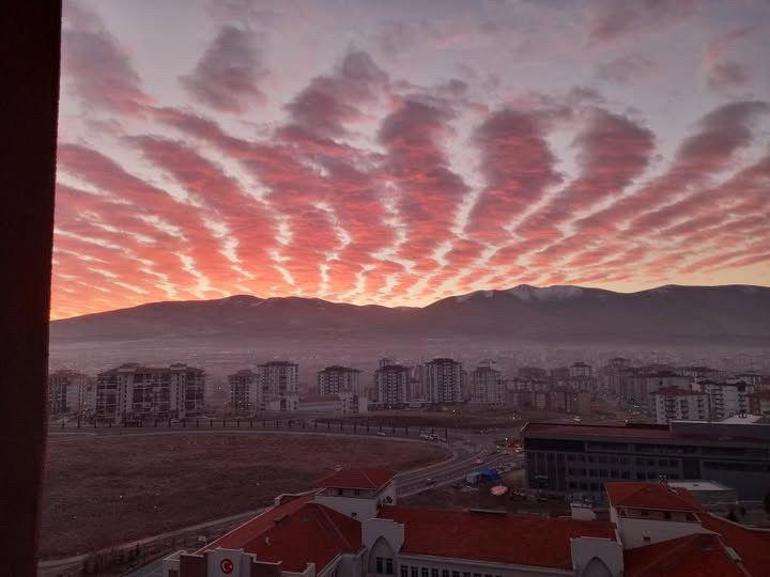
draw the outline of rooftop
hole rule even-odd
[[[523,437],[538,438],[558,438],[582,440],[611,440],[620,439],[630,441],[670,441],[674,442],[695,441],[715,441],[726,442],[730,441],[753,444],[766,442],[761,434],[753,430],[731,427],[730,425],[745,424],[761,425],[765,423],[761,419],[754,421],[745,418],[738,421],[673,421],[668,425],[657,425],[634,423],[621,425],[583,424],[544,422],[528,422],[521,430]],[[729,425],[719,429],[719,425]]]
[[[624,507],[664,511],[699,512],[703,509],[694,496],[687,489],[675,487],[662,483],[613,482],[604,484],[612,507]]]
[[[341,553],[352,553],[361,549],[361,530],[359,522],[330,508],[300,498],[275,508],[209,545],[204,550],[210,550],[217,547],[240,549],[255,554],[258,560],[279,563],[283,571],[303,572],[308,563],[314,563],[318,572]]]
[[[718,536],[709,534],[695,534],[625,551],[624,555],[625,577],[700,577],[747,577],[739,562],[731,558]]]
[[[395,506],[385,506],[380,512],[380,517],[390,519],[405,525],[405,539],[401,552],[408,554],[416,554],[564,569],[572,570],[570,540],[579,537],[594,537],[615,540],[614,526],[607,522],[544,518],[536,516],[514,515],[492,512],[436,510]]]

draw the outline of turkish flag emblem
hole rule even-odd
[[[233,572],[234,566],[233,562],[229,559],[225,558],[220,563],[220,568],[222,572],[227,575],[231,574]]]

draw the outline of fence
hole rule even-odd
[[[223,418],[219,419],[207,418],[126,420],[120,422],[88,420],[77,418],[49,423],[49,430],[85,430],[89,429],[110,430],[131,429],[173,430],[177,431],[190,430],[232,430],[275,431],[364,435],[387,437],[418,438],[435,441],[448,442],[448,428],[377,422],[350,422],[325,420],[244,418]]]

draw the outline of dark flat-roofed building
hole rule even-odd
[[[741,499],[761,499],[770,485],[770,425],[748,419],[741,422],[674,421],[668,425],[587,425],[552,423],[528,423],[522,429],[522,438],[527,460],[527,484],[529,488],[541,490],[546,493],[588,497],[598,501],[604,499],[603,484],[610,481],[645,481],[663,478],[674,480],[710,480],[734,488]]]

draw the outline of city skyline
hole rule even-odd
[[[770,69],[763,60],[770,14],[767,2],[545,2],[244,2],[239,0],[138,3],[65,1],[52,306],[52,319],[158,301],[215,298],[237,294],[316,297],[352,303],[420,306],[450,295],[519,285],[575,284],[629,292],[666,284],[769,284],[770,149]]]

